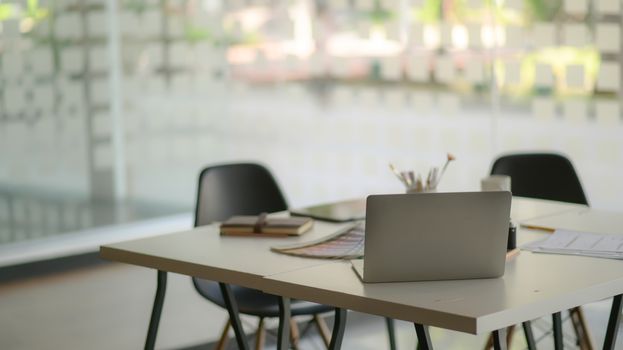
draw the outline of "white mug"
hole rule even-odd
[[[482,179],[481,180],[481,191],[511,191],[511,177],[506,175],[491,175],[487,177]]]

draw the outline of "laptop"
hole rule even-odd
[[[511,193],[506,191],[489,192],[431,193],[368,196],[366,206],[366,215],[364,260],[352,260],[353,268],[364,282],[392,282],[492,278],[504,275],[511,202]]]

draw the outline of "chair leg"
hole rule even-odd
[[[265,318],[261,317],[260,316],[256,334],[255,350],[262,350],[264,345],[265,338],[264,319]]]
[[[510,348],[511,344],[515,331],[515,325],[512,325],[507,328],[506,342],[508,347]]]
[[[502,329],[495,331],[492,333],[493,345],[493,349],[496,350],[507,350],[507,346],[506,341],[507,343],[508,338],[506,335],[507,328],[502,328]]]
[[[228,319],[225,324],[218,342],[215,347],[215,350],[224,350],[229,338],[228,337],[228,333],[231,326],[231,321]]]
[[[300,334],[297,322],[294,318],[290,318],[290,329],[291,343],[291,347],[296,350],[298,349],[298,345],[300,337]]]
[[[483,349],[485,350],[489,350],[493,348],[493,333],[489,333],[489,335]]]
[[[569,310],[570,315],[573,326],[577,337],[580,350],[594,350],[595,348],[593,344],[592,338],[589,331],[588,326],[581,307],[576,307]]]
[[[511,348],[510,347],[514,335],[515,329],[515,325],[512,325],[506,328],[506,341],[507,347]],[[493,349],[494,345],[494,334],[490,333],[487,339],[486,343],[484,347],[484,350],[488,350]]]
[[[532,328],[532,322],[530,321],[526,321],[522,323],[522,325],[527,345],[527,349],[530,350],[536,350],[536,344],[533,333]]]
[[[331,333],[326,323],[322,317],[316,314],[315,316],[314,314],[314,321],[320,334],[323,341],[327,347],[329,347],[331,339]]]
[[[563,343],[562,320],[560,311],[556,313],[552,314],[552,327],[553,331],[554,349],[557,350],[562,350],[564,345]]]

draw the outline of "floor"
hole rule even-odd
[[[0,283],[0,349],[10,350],[33,349],[136,349],[142,347],[155,287],[155,271],[143,268],[110,263],[76,269],[44,276]],[[193,289],[189,277],[170,274],[168,287],[157,345],[158,349],[212,349],[211,344],[217,339],[226,316],[224,311],[201,299]],[[383,318],[355,313],[350,313],[343,345],[343,349],[383,349],[388,347]],[[474,336],[432,328],[431,336],[437,349],[480,349],[484,343],[486,335]],[[610,305],[608,300],[585,306],[585,310],[596,344],[602,344]],[[415,336],[411,323],[397,322],[398,349],[415,349]],[[301,349],[324,349],[321,342],[312,328],[301,342]],[[524,349],[521,333],[517,333],[512,349]],[[542,349],[551,349],[551,339],[544,339],[540,344]],[[250,331],[256,320],[244,318],[243,322]],[[623,335],[621,331],[617,348],[623,350]],[[269,335],[266,348],[273,348],[274,340]],[[235,343],[231,341],[230,348],[235,349]],[[537,337],[542,332],[536,330]]]

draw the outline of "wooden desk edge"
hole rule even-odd
[[[262,289],[267,281],[262,276],[231,270],[197,264],[189,262],[184,262],[160,257],[152,255],[139,253],[109,246],[100,246],[100,257],[109,261],[122,263],[185,275],[191,277],[195,277],[227,283],[243,285],[251,288]]]

